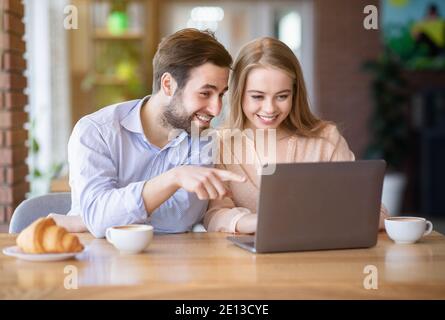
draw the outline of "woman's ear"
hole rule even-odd
[[[165,95],[171,97],[172,97],[176,89],[177,85],[176,81],[170,73],[166,72],[161,77],[161,88]]]

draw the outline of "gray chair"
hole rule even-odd
[[[67,214],[71,207],[71,192],[65,192],[63,193],[52,193],[28,199],[22,202],[15,210],[12,217],[9,228],[9,233],[20,233],[25,228],[38,218],[46,216],[50,213]]]

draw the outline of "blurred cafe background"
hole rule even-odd
[[[325,119],[335,121],[358,159],[384,158],[388,164],[384,187],[383,201],[393,215],[415,215],[430,218],[438,231],[445,231],[445,0],[296,0],[290,1],[222,0],[216,1],[180,0],[0,0],[0,231],[5,232],[14,210],[24,199],[51,192],[68,191],[67,142],[74,124],[83,116],[113,103],[143,97],[152,91],[152,59],[160,39],[184,27],[211,29],[234,57],[243,44],[258,37],[271,36],[284,41],[297,55],[302,65],[313,112]],[[365,28],[364,20],[371,13],[364,8],[369,5],[377,7],[377,28]],[[223,115],[229,110],[226,104]]]

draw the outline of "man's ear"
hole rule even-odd
[[[172,97],[175,91],[176,91],[177,85],[176,81],[170,73],[166,72],[161,77],[161,88],[163,91],[165,95]]]

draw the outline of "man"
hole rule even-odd
[[[192,226],[200,221],[207,207],[208,199],[222,198],[228,193],[222,181],[230,180],[243,182],[244,178],[227,171],[210,168],[208,163],[193,163],[190,159],[192,140],[190,134],[194,128],[201,130],[208,128],[212,119],[220,113],[222,106],[222,98],[227,89],[229,70],[232,60],[225,48],[208,32],[202,32],[195,29],[184,29],[164,39],[160,44],[153,60],[154,79],[153,84],[153,94],[140,100],[125,102],[106,107],[81,119],[74,128],[68,144],[68,157],[72,195],[72,207],[69,215],[81,215],[82,221],[75,217],[58,223],[67,225],[71,231],[81,231],[83,223],[95,237],[104,237],[106,229],[111,226],[150,222],[158,232],[183,232],[191,230]],[[169,141],[170,134],[177,129],[184,130]]]

